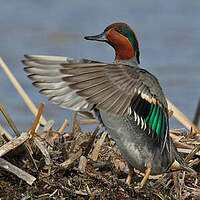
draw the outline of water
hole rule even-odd
[[[167,97],[176,105],[192,120],[200,94],[200,25],[199,21],[200,17],[200,1],[177,0],[159,1],[155,0],[143,1],[130,0],[122,1],[117,0],[103,1],[92,1],[86,0],[82,1],[62,0],[57,1],[49,0],[38,1],[32,0],[15,0],[11,1],[2,1],[0,8],[0,55],[4,60],[35,104],[38,106],[41,101],[46,103],[44,115],[47,119],[55,119],[58,128],[66,118],[71,121],[73,117],[71,112],[60,108],[47,102],[47,98],[39,94],[37,89],[31,85],[31,81],[27,79],[21,63],[24,54],[34,54],[57,55],[79,58],[80,57],[108,62],[112,62],[114,55],[112,48],[105,44],[83,40],[84,35],[98,34],[108,25],[114,22],[124,21],[133,27],[136,32],[140,42],[141,58],[141,65],[157,76]],[[34,117],[25,105],[23,101],[1,69],[0,70],[0,100],[6,108],[20,131],[27,130],[33,121]],[[174,120],[171,120],[170,127],[175,128],[183,127]],[[0,114],[0,121],[6,127],[5,119]],[[89,130],[90,126],[85,128]]]

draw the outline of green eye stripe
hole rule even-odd
[[[135,35],[132,30],[127,27],[123,26],[121,28],[123,32],[123,35],[128,38],[132,45],[135,51],[138,51],[139,48],[138,45]]]

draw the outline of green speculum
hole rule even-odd
[[[155,132],[158,137],[162,139],[160,140],[164,140],[166,128],[166,121],[164,113],[162,109],[156,104],[151,103],[151,105],[149,113],[145,119],[145,120],[147,123],[150,129]]]

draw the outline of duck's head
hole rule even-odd
[[[86,36],[85,39],[88,40],[93,40],[98,41],[105,42],[111,45],[115,50],[115,60],[127,60],[134,59],[139,65],[140,61],[139,58],[140,54],[139,49],[139,43],[135,33],[133,29],[128,25],[120,22],[121,23],[114,23],[105,28],[105,30],[101,34],[93,36]]]

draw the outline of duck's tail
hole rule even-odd
[[[172,163],[171,168],[172,171],[177,170],[184,170],[194,174],[196,174],[196,171],[194,170],[186,164],[184,160],[182,159],[177,151],[176,147],[174,146],[175,147],[174,150],[175,157],[175,161]]]
[[[184,162],[179,163],[181,162],[178,161],[176,160],[172,163],[171,168],[172,173],[173,171],[182,170],[195,174],[196,174],[196,171],[195,171],[191,168]]]

